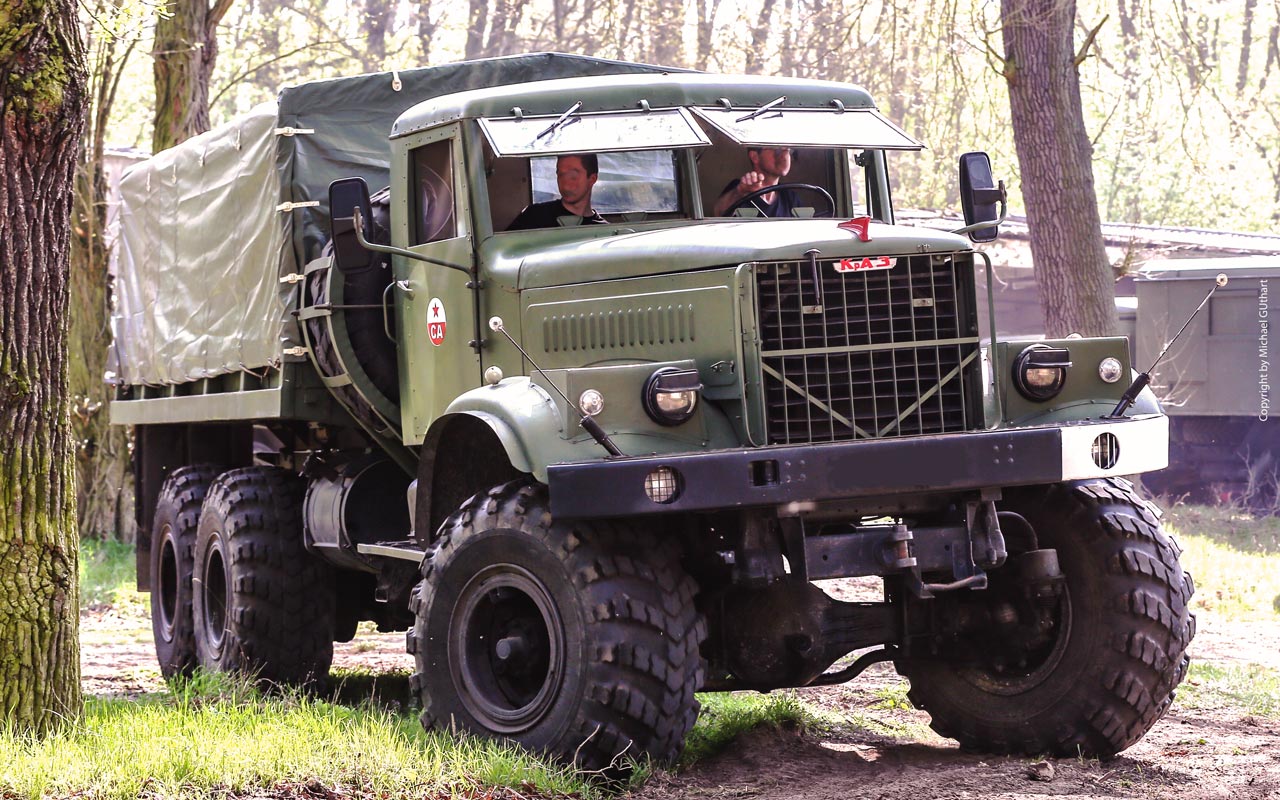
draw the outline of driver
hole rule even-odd
[[[593,153],[561,155],[557,160],[556,173],[558,187],[562,199],[533,204],[525,208],[507,228],[508,231],[550,227],[556,227],[561,216],[579,216],[585,224],[603,224],[607,221],[591,207],[592,190],[598,179],[599,168],[597,155]]]
[[[713,206],[714,216],[727,216],[730,209],[744,197],[752,193],[778,184],[791,171],[792,149],[784,147],[770,148],[748,147],[747,154],[751,169],[727,185]],[[751,200],[749,204],[759,209],[765,217],[791,217],[793,208],[797,206],[793,192],[785,189],[764,194]]]

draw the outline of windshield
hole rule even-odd
[[[892,219],[885,156],[888,151],[920,150],[923,146],[871,108],[787,109],[776,102],[753,108],[701,107],[580,114],[581,103],[569,103],[561,114],[480,119],[485,136],[486,170],[492,227],[495,232],[606,223],[625,224],[705,217],[764,219],[867,216],[889,223]],[[564,179],[557,178],[557,162],[571,159]]]
[[[660,150],[708,145],[708,140],[689,112],[683,108],[648,111],[579,114],[570,106],[562,115],[548,116],[497,118],[481,118],[480,125],[494,152],[500,156],[517,156],[554,155],[598,151],[622,145],[631,150],[647,149]]]
[[[696,113],[722,133],[742,145],[761,147],[775,146],[865,148],[903,150],[919,150],[924,146],[873,109],[775,109],[765,110],[713,108],[694,108]]]

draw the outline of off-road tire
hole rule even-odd
[[[201,513],[196,546],[193,615],[199,665],[213,671],[243,673],[267,684],[302,685],[325,682],[332,659],[335,624],[334,582],[331,567],[304,549],[301,508],[305,485],[301,478],[275,467],[250,467],[225,472],[211,485]]]
[[[1055,548],[1065,578],[1069,620],[1040,667],[1021,674],[998,675],[986,669],[960,666],[941,658],[900,659],[895,666],[911,681],[910,700],[931,714],[933,729],[968,749],[1008,754],[1111,757],[1133,744],[1166,712],[1189,664],[1185,651],[1195,631],[1195,619],[1187,607],[1195,586],[1179,563],[1179,547],[1161,528],[1153,506],[1138,496],[1128,480],[1108,479],[1008,491],[999,508],[1022,514],[1034,526],[1041,548]]]
[[[190,676],[197,664],[192,605],[192,577],[197,529],[202,505],[210,485],[223,470],[220,466],[202,464],[179,467],[168,474],[159,492],[151,530],[150,562],[151,590],[151,617],[157,657],[163,677]]]
[[[416,622],[406,641],[417,667],[410,684],[421,699],[424,728],[460,729],[483,736],[502,737],[590,770],[624,774],[628,757],[667,761],[677,756],[700,708],[694,694],[705,678],[700,646],[706,635],[706,622],[693,603],[697,585],[682,569],[678,544],[626,520],[558,522],[551,518],[544,486],[523,478],[471,497],[445,523],[411,598]],[[531,607],[524,601],[544,603],[545,611],[534,610],[532,628],[543,625],[525,652],[540,653],[543,633],[548,640],[545,672],[537,654],[512,663],[527,667],[532,675],[525,687],[538,695],[530,703],[503,693],[501,670],[488,642],[502,638],[501,625],[481,623],[482,619],[508,619],[507,610]],[[558,675],[553,667],[558,647],[562,662]]]

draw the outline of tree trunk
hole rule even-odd
[[[74,170],[86,105],[84,54],[75,2],[54,0],[39,4],[8,0],[0,17],[0,130],[0,297],[0,438],[5,444],[0,451],[0,717],[40,736],[78,716],[81,706],[78,634],[78,580],[72,444],[69,426],[66,368],[66,323],[69,229]]]
[[[159,152],[209,129],[209,86],[217,55],[216,27],[230,6],[232,0],[219,0],[211,7],[206,0],[174,0],[167,5],[168,15],[157,17],[153,57],[153,69],[156,97],[152,151]]]
[[[762,6],[755,25],[752,27],[751,44],[746,56],[746,62],[744,71],[748,74],[758,74],[762,72],[765,61],[765,48],[767,44],[776,0],[763,0]]]
[[[488,25],[490,8],[488,0],[470,0],[469,7],[469,20],[464,53],[466,59],[470,60],[489,55],[485,52],[486,38],[485,33]]]
[[[413,6],[416,23],[416,29],[421,48],[423,65],[428,65],[432,63],[432,49],[439,24],[439,18],[432,15],[432,0],[423,0]]]
[[[82,147],[87,156],[79,160],[73,205],[71,253],[68,351],[78,355],[68,365],[73,440],[76,444],[77,507],[80,537],[133,541],[135,523],[125,507],[132,492],[127,430],[109,424],[108,408],[113,390],[103,381],[111,339],[109,323],[110,283],[105,235],[108,188],[104,172],[106,128],[123,68],[133,48],[133,43],[106,36],[90,50],[97,50],[89,88],[95,100]],[[97,16],[106,17],[110,11],[99,3]]]
[[[1112,335],[1118,327],[1114,303],[1114,281],[1102,238],[1092,166],[1092,147],[1083,119],[1076,54],[1072,35],[1076,0],[1001,0],[1006,77],[1009,87],[1012,124],[1030,233],[1031,247],[1047,335],[1059,337],[1076,331],[1086,336]]]
[[[681,56],[683,32],[683,3],[678,0],[653,0],[650,10],[652,15],[649,24],[653,63],[668,66],[678,66],[684,63]]]
[[[720,0],[697,0],[697,50],[695,60],[695,68],[699,70],[707,70],[713,45],[713,38],[715,30],[716,17],[719,9]]]
[[[1243,97],[1248,83],[1248,77],[1252,48],[1252,31],[1253,19],[1257,0],[1245,0],[1244,15],[1244,24],[1242,34],[1239,60],[1238,64],[1236,88],[1237,96]]]
[[[68,350],[78,355],[68,363],[69,390],[73,439],[75,443],[78,533],[81,538],[114,539],[133,542],[134,530],[132,515],[125,510],[132,490],[127,429],[109,424],[108,409],[113,389],[103,381],[110,346],[108,257],[102,242],[102,228],[91,226],[103,224],[101,205],[105,196],[105,184],[91,175],[101,167],[101,162],[82,164],[76,180],[75,229],[71,258]]]
[[[388,0],[365,0],[361,27],[364,35],[363,65],[366,72],[374,72],[381,71],[387,55],[386,42],[387,34],[394,19],[394,9]]]
[[[1259,95],[1264,91],[1272,70],[1280,61],[1280,23],[1272,26],[1268,39],[1267,53],[1266,60],[1259,83]]]

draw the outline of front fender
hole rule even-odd
[[[1107,400],[1100,401],[1089,401],[1073,403],[1039,414],[1029,415],[1016,420],[1017,427],[1026,426],[1063,423],[1107,417],[1114,409],[1117,401]],[[1128,417],[1163,416],[1164,411],[1156,395],[1148,384],[1139,394],[1124,416]],[[1134,381],[1138,376],[1137,372],[1131,370]]]
[[[538,480],[545,483],[547,464],[569,460],[574,453],[574,446],[563,438],[563,415],[549,394],[526,377],[512,377],[494,385],[472,389],[455,399],[435,425],[447,424],[447,420],[456,415],[468,415],[486,424],[496,435],[513,467],[519,471],[533,474]]]
[[[607,454],[577,423],[577,418],[542,385],[526,376],[508,378],[495,385],[473,389],[455,399],[434,426],[446,426],[447,420],[463,413],[483,422],[495,433],[513,467],[546,483],[548,465],[601,460]],[[589,384],[598,387],[610,398],[606,412],[597,419],[619,448],[628,455],[695,452],[739,445],[731,424],[722,411],[704,402],[687,425],[668,429],[651,422],[640,409],[639,390],[626,381],[626,366],[592,370],[551,371],[551,377],[567,379],[571,397]],[[636,374],[648,374],[653,367],[647,365]]]

